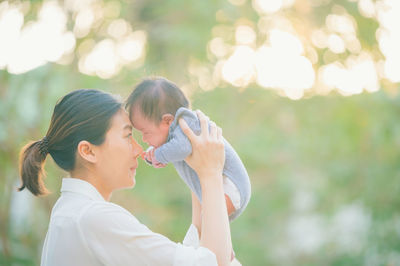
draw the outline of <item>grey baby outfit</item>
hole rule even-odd
[[[201,132],[200,123],[196,113],[186,108],[182,107],[177,111],[173,122],[170,127],[167,142],[159,147],[155,151],[155,157],[157,161],[164,164],[173,163],[178,173],[183,180],[196,195],[201,202],[202,193],[199,179],[196,173],[184,160],[192,151],[192,147],[190,141],[183,132],[178,123],[179,118],[183,118],[194,133],[198,135]],[[233,182],[240,194],[240,208],[230,215],[229,219],[232,220],[239,216],[246,207],[249,201],[251,193],[251,187],[248,174],[240,158],[231,145],[224,139],[223,139],[225,151],[225,162],[223,171],[223,175]]]

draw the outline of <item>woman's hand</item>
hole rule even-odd
[[[222,130],[216,126],[214,122],[210,122],[210,130],[208,130],[208,119],[202,112],[197,111],[201,127],[201,134],[198,136],[194,134],[183,119],[178,120],[183,131],[192,143],[192,154],[188,156],[185,160],[196,172],[200,180],[200,184],[202,189],[202,197],[201,210],[202,208],[200,245],[207,248],[213,252],[217,256],[218,265],[223,266],[230,264],[232,247],[229,223],[223,188],[223,179],[222,174],[225,157]]]
[[[222,175],[225,158],[224,147],[222,135],[222,129],[216,126],[214,122],[210,121],[210,128],[208,131],[208,122],[209,120],[201,111],[197,110],[197,114],[200,120],[201,132],[199,136],[195,135],[191,129],[188,126],[184,119],[178,119],[182,130],[190,140],[192,147],[192,154],[188,156],[185,160],[188,165],[196,171],[200,179],[206,178],[211,176],[215,176],[215,174]]]

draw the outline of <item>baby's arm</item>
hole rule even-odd
[[[154,154],[157,161],[163,164],[166,164],[172,162],[182,161],[191,154],[192,150],[191,144],[189,140],[178,125],[172,133],[172,136],[170,140],[155,150]],[[189,126],[193,129],[191,126],[193,123],[192,119],[185,116],[183,117]]]

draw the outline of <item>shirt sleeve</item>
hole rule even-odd
[[[123,266],[130,265],[169,265],[178,266],[189,265],[196,266],[217,265],[216,255],[205,247],[200,247],[186,246],[172,241],[160,234],[153,232],[144,225],[139,222],[134,216],[120,206],[110,203],[96,203],[81,217],[79,222],[81,235],[87,246],[90,251],[102,264],[107,265]]]
[[[199,247],[200,243],[199,234],[197,229],[195,225],[191,224],[186,234],[182,243],[186,246],[191,246],[196,248]]]

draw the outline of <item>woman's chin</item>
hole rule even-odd
[[[128,189],[132,189],[135,186],[136,182],[135,177],[130,175],[127,179],[125,179],[123,183],[121,182],[119,183],[119,187],[113,190],[116,191]]]
[[[135,186],[136,182],[135,176],[136,174],[136,169],[132,170],[131,171],[129,177],[130,185],[129,183],[129,188],[133,188]]]
[[[135,174],[136,176],[136,169],[130,169],[130,170],[127,176],[124,177],[123,182],[122,179],[119,185],[119,189],[117,190],[124,189],[130,189],[134,187],[136,183]]]
[[[123,187],[119,188],[123,190],[126,189],[131,189],[135,186],[136,182],[136,181],[134,178],[125,183]]]
[[[135,175],[132,179],[132,183],[130,187],[131,188],[133,188],[136,184],[136,182]]]

